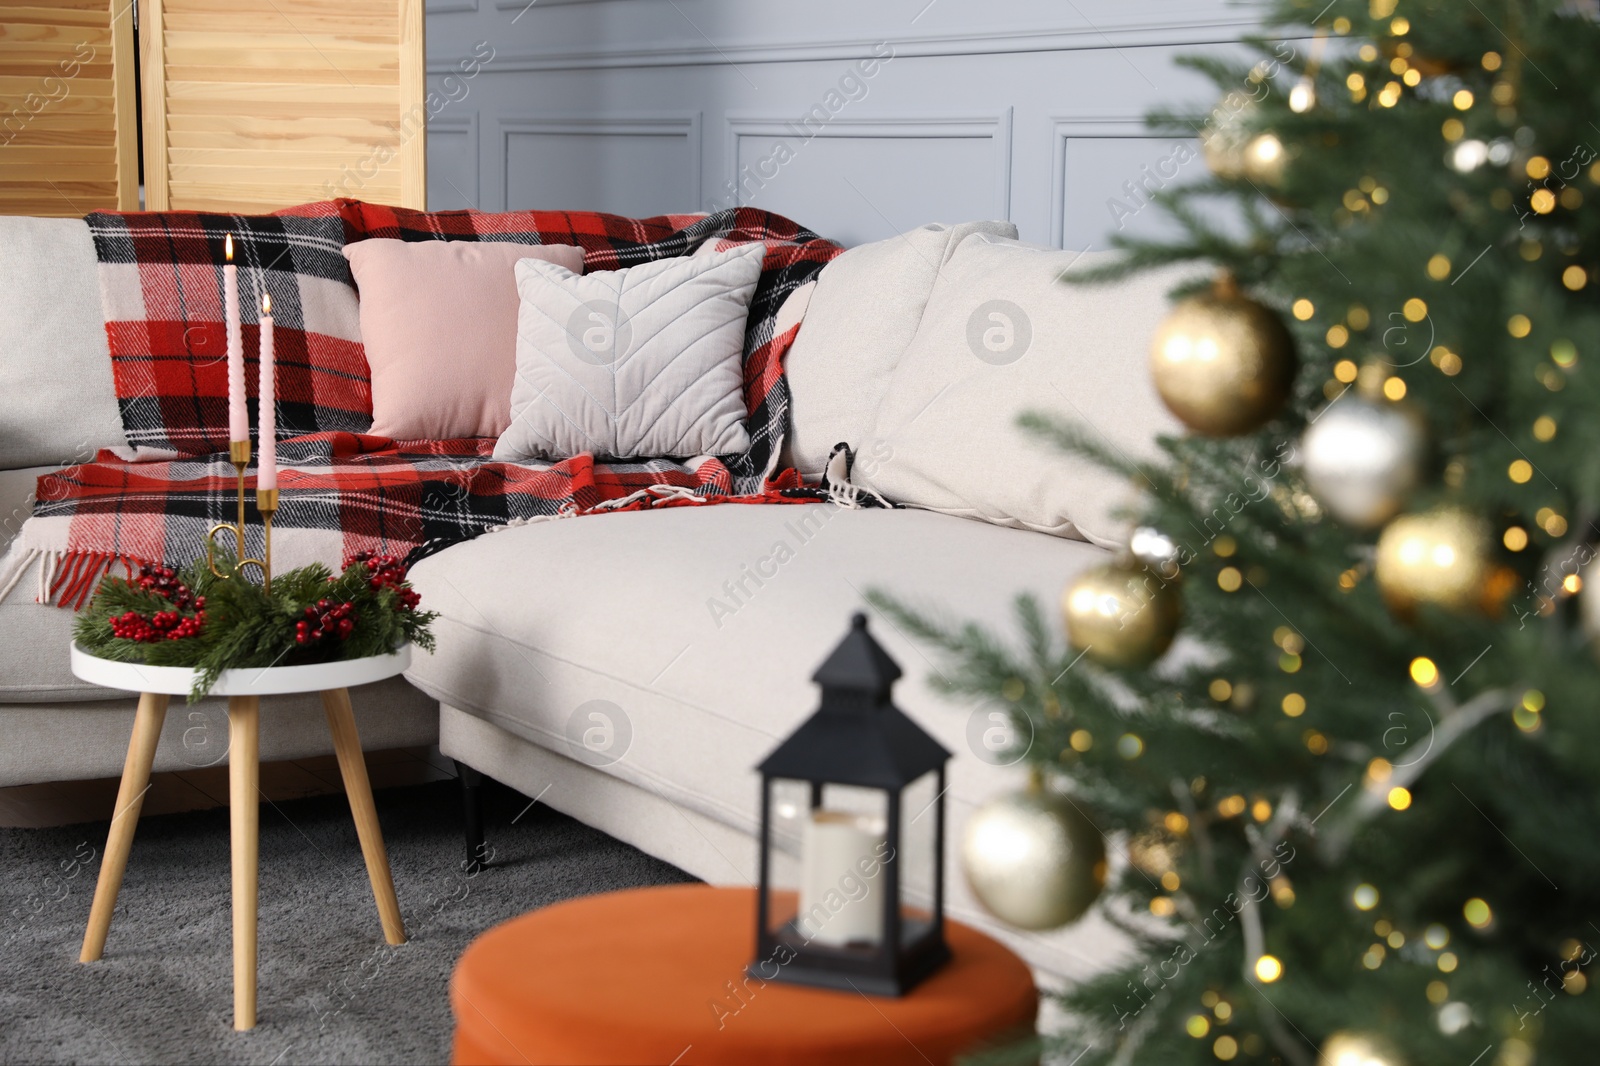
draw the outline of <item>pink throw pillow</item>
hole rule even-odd
[[[438,241],[409,242],[378,237],[350,244],[343,249],[359,289],[361,335],[371,373],[372,434],[399,440],[426,440],[500,436],[510,424],[510,399],[516,368],[519,297],[514,268],[518,259],[540,259],[582,273],[583,249],[566,245],[542,246],[500,242]]]

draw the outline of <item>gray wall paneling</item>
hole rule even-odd
[[[1117,229],[1154,234],[1163,224],[1154,210],[1141,210],[1140,190],[1198,173],[1199,159],[1176,165],[1177,143],[1148,134],[1140,118],[1152,105],[1212,101],[1209,85],[1171,63],[1175,55],[1200,48],[1230,48],[1253,24],[1251,9],[1219,0],[816,0],[801,4],[746,0],[428,0],[429,81],[440,102],[430,126],[430,205],[442,207],[592,209],[635,215],[712,209],[738,202],[769,208],[848,244],[882,238],[929,221],[1010,217],[1028,241],[1067,247],[1103,247]],[[462,62],[491,48],[494,54],[470,77]]]

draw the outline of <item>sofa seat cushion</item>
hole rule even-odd
[[[105,699],[108,690],[76,679],[70,671],[69,650],[76,613],[66,609],[34,603],[36,587],[29,574],[0,605],[0,647],[4,647],[3,667],[0,671],[0,703],[54,702]]]
[[[9,594],[0,599],[0,703],[50,702],[105,699],[108,690],[77,680],[70,671],[68,650],[76,615],[71,611],[34,602],[37,593],[36,566],[27,567]],[[49,466],[0,471],[0,582],[9,581],[20,561],[6,556],[31,509],[38,477],[55,469]]]
[[[482,717],[516,735],[586,763],[747,832],[757,824],[758,777],[750,768],[818,706],[811,674],[844,634],[866,591],[876,587],[925,608],[976,619],[1013,634],[1012,600],[1026,590],[1052,608],[1065,581],[1107,555],[1093,545],[924,511],[852,511],[819,506],[713,506],[585,517],[512,528],[452,548],[417,565],[411,573],[425,608],[439,612],[437,652],[417,655],[407,677],[445,704]],[[896,686],[896,702],[958,756],[951,767],[951,796],[968,807],[1021,784],[1019,770],[992,765],[977,754],[994,710],[941,698],[927,684],[938,668],[927,652],[874,612],[871,628],[907,674]]]

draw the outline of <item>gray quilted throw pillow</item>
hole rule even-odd
[[[766,246],[754,242],[715,253],[660,260],[624,269],[579,275],[551,263],[521,259],[515,268],[520,297],[516,375],[511,400],[511,424],[495,445],[494,459],[506,461],[556,461],[587,452],[601,459],[676,458],[743,453],[749,446],[742,386],[743,347],[749,309],[762,267]]]

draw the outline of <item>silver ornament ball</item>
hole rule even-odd
[[[998,797],[981,806],[967,821],[961,847],[961,862],[968,884],[982,905],[1005,923],[1027,930],[1050,930],[1083,916],[1099,895],[1105,879],[1106,865],[1103,837],[1086,816],[1064,797],[1037,789]]]
[[[1309,487],[1319,502],[1337,521],[1361,529],[1376,528],[1401,511],[1422,480],[1427,456],[1427,433],[1421,416],[1408,404],[1373,400],[1348,395],[1325,409],[1304,434],[1302,443],[1303,469]]]
[[[1165,579],[1170,580],[1178,576],[1183,563],[1182,550],[1169,536],[1154,527],[1142,526],[1135,529],[1129,539],[1129,550],[1134,559]]]

